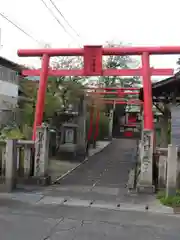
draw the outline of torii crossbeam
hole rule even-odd
[[[48,76],[70,76],[74,75],[87,76],[142,76],[143,80],[144,102],[144,128],[151,130],[153,130],[152,98],[151,79],[152,75],[164,76],[173,74],[173,69],[156,69],[150,68],[150,55],[175,54],[180,54],[180,46],[164,47],[130,47],[108,48],[104,48],[101,46],[84,46],[84,48],[80,48],[56,49],[29,49],[19,50],[18,53],[19,56],[30,57],[42,57],[42,65],[41,70],[25,70],[21,73],[27,76],[28,75],[40,75],[40,80],[36,108],[33,133],[33,139],[35,139],[36,127],[42,124],[43,115],[44,109],[44,103]],[[102,64],[102,55],[140,55],[142,62],[142,67],[139,69],[103,69]],[[54,56],[83,56],[84,60],[84,68],[77,70],[55,70],[49,69],[49,59]]]

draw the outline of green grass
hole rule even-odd
[[[157,199],[159,199],[161,203],[161,204],[171,207],[180,207],[180,190],[178,190],[177,189],[176,194],[177,195],[173,196],[166,197],[166,195],[165,191],[162,191],[158,192],[157,197]]]

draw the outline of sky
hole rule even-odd
[[[180,45],[179,20],[180,0],[153,0],[149,1],[141,0],[86,0],[54,0],[54,2],[74,29],[79,33],[80,37],[75,34],[62,19],[58,12],[54,10],[49,0],[44,0],[62,23],[70,34],[68,35],[52,16],[43,4],[41,0],[0,0],[0,12],[4,14],[40,42],[40,44],[25,35],[5,20],[0,15],[1,42],[0,55],[19,63],[23,63],[39,67],[40,61],[36,58],[21,58],[17,56],[17,49],[24,48],[37,48],[42,47],[45,43],[49,43],[53,47],[57,48],[70,47],[79,47],[79,45],[92,44],[103,44],[107,41],[123,42],[135,46],[151,46]],[[176,63],[178,56],[156,56],[151,57],[151,65],[154,67],[168,67],[177,68]]]

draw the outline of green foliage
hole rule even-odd
[[[119,69],[125,69],[136,68],[139,64],[136,60],[128,56],[109,56],[104,59],[104,67],[108,69],[109,68],[114,69],[112,68]],[[116,85],[123,87],[131,87],[136,86],[140,84],[140,78],[135,76],[136,77],[128,77],[112,76],[108,76],[106,77],[100,77],[99,81],[100,83],[104,83],[105,86],[118,86]],[[122,47],[125,45],[122,43],[107,42],[106,46],[104,47]]]
[[[23,133],[21,132],[19,128],[11,128],[13,129],[6,127],[2,129],[0,134],[0,138],[1,140],[12,139],[23,139],[24,137]]]
[[[165,198],[165,191],[159,191],[157,194],[156,198],[160,200],[160,199]]]
[[[48,119],[53,117],[55,112],[60,109],[61,105],[60,101],[58,97],[52,94],[52,92],[48,91],[47,90],[45,101],[45,105],[44,120],[46,121]]]
[[[159,199],[162,204],[168,206],[172,207],[176,207],[180,206],[180,191],[178,190],[177,189],[176,194],[175,196],[170,196],[166,197],[165,191],[160,191],[157,195],[157,199]]]
[[[33,104],[29,103],[24,103],[23,107],[22,116],[21,114],[23,124],[28,124],[26,125],[31,126],[33,125],[34,117],[35,108]]]
[[[45,107],[43,117],[43,121],[46,122],[52,123],[56,113],[67,109],[70,104],[77,104],[80,100],[80,96],[82,93],[82,86],[83,78],[79,77],[49,77],[48,80],[46,95],[45,100]],[[32,128],[34,120],[35,111],[37,96],[37,92],[39,84],[39,81],[34,81],[23,79],[20,83],[20,88],[24,95],[32,101],[21,102],[20,107],[22,110],[22,117],[21,115],[22,124],[21,128],[25,135],[29,136],[30,132],[32,132]],[[78,58],[72,57],[61,57],[56,59],[56,62],[53,63],[54,67],[58,69],[58,68],[65,69],[78,68],[82,65],[82,61]]]

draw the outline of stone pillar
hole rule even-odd
[[[160,155],[159,158],[159,163],[158,178],[158,187],[161,188],[165,188],[166,184],[166,177],[167,173],[166,175],[167,167],[167,156],[164,156]]]
[[[17,177],[17,145],[16,147],[17,141],[15,140],[7,140],[6,147],[6,153],[5,158],[6,162],[5,171],[5,191],[10,192],[16,187]]]
[[[114,110],[112,109],[110,110],[109,121],[109,139],[111,140],[112,139],[112,135],[113,123],[113,116]]]
[[[25,145],[24,150],[24,173],[25,177],[29,177],[30,176],[31,164],[32,151],[31,147],[30,147],[27,145]]]
[[[85,154],[86,148],[86,112],[87,112],[86,108],[86,104],[87,104],[83,96],[81,99],[82,103],[80,104],[82,105],[79,118],[78,121],[79,128],[78,131],[79,132],[78,143],[80,145],[84,152]]]
[[[46,177],[48,174],[49,155],[49,134],[48,127],[46,126],[41,126],[43,127],[38,127],[36,133],[35,151],[35,157],[34,172],[34,176],[37,177]]]
[[[141,151],[140,155],[141,161],[141,165],[140,176],[139,181],[137,185],[137,191],[148,192],[154,192],[153,179],[153,131],[144,129],[142,135],[143,135],[141,143]]]
[[[177,176],[178,158],[178,147],[174,145],[168,145],[168,150],[167,167],[167,174],[166,191],[166,196],[175,196],[176,192],[177,180]]]
[[[2,168],[2,172],[3,176],[5,173],[6,159],[6,145],[4,146],[2,146],[1,151],[1,156],[2,160],[1,164]]]

